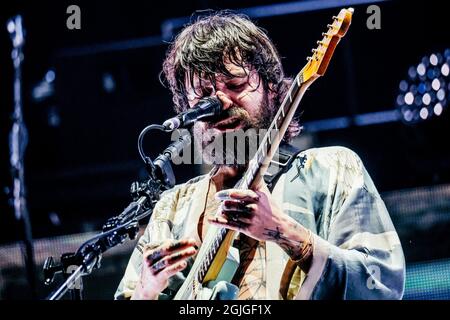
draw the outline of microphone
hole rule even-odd
[[[188,110],[179,114],[175,117],[169,119],[164,122],[163,125],[166,129],[172,131],[180,127],[187,127],[193,124],[194,122],[205,118],[217,116],[221,113],[222,109],[222,104],[218,98],[214,97],[207,97],[200,100],[195,106]]]
[[[191,143],[191,139],[190,134],[186,129],[183,129],[187,132],[180,132],[180,135],[177,140],[170,144],[153,162],[156,168],[155,173],[158,178],[162,181],[167,188],[172,188],[175,184],[175,176],[172,168],[170,162],[175,157],[179,156],[186,146],[187,146]]]

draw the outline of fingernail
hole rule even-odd
[[[215,194],[216,198],[226,198],[230,195],[228,195],[228,191],[220,191]]]

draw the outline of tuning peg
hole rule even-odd
[[[334,20],[337,20],[339,18],[336,16],[332,16],[333,21]]]
[[[313,58],[308,56],[306,59],[308,62],[312,60],[312,59]]]
[[[329,35],[327,32],[322,32],[322,36],[325,37]]]

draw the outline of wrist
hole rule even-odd
[[[131,297],[131,300],[157,300],[159,294],[155,293],[146,292],[145,288],[142,286],[140,282],[136,285],[136,287]]]
[[[290,260],[299,266],[304,272],[308,272],[312,261],[313,245],[313,235],[311,231],[300,224],[289,216],[284,213],[281,217],[278,230],[281,236],[274,240],[289,256]]]
[[[313,257],[313,235],[311,231],[307,229],[308,233],[308,239],[304,241],[300,250],[297,254],[290,256],[290,260],[296,264],[300,269],[306,273],[308,273]]]

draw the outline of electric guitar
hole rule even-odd
[[[260,183],[290,123],[305,92],[314,81],[324,74],[340,39],[345,35],[351,23],[353,8],[341,10],[338,16],[334,16],[332,24],[327,25],[328,29],[322,34],[323,38],[317,42],[318,46],[312,50],[313,54],[307,58],[307,63],[294,79],[266,134],[263,138],[256,153],[250,162],[247,170],[235,188],[240,189],[248,189]],[[198,300],[211,299],[228,300],[236,298],[239,290],[236,286],[230,283],[239,265],[239,255],[236,248],[231,246],[237,232],[211,225],[190,271],[174,298],[176,300]]]

